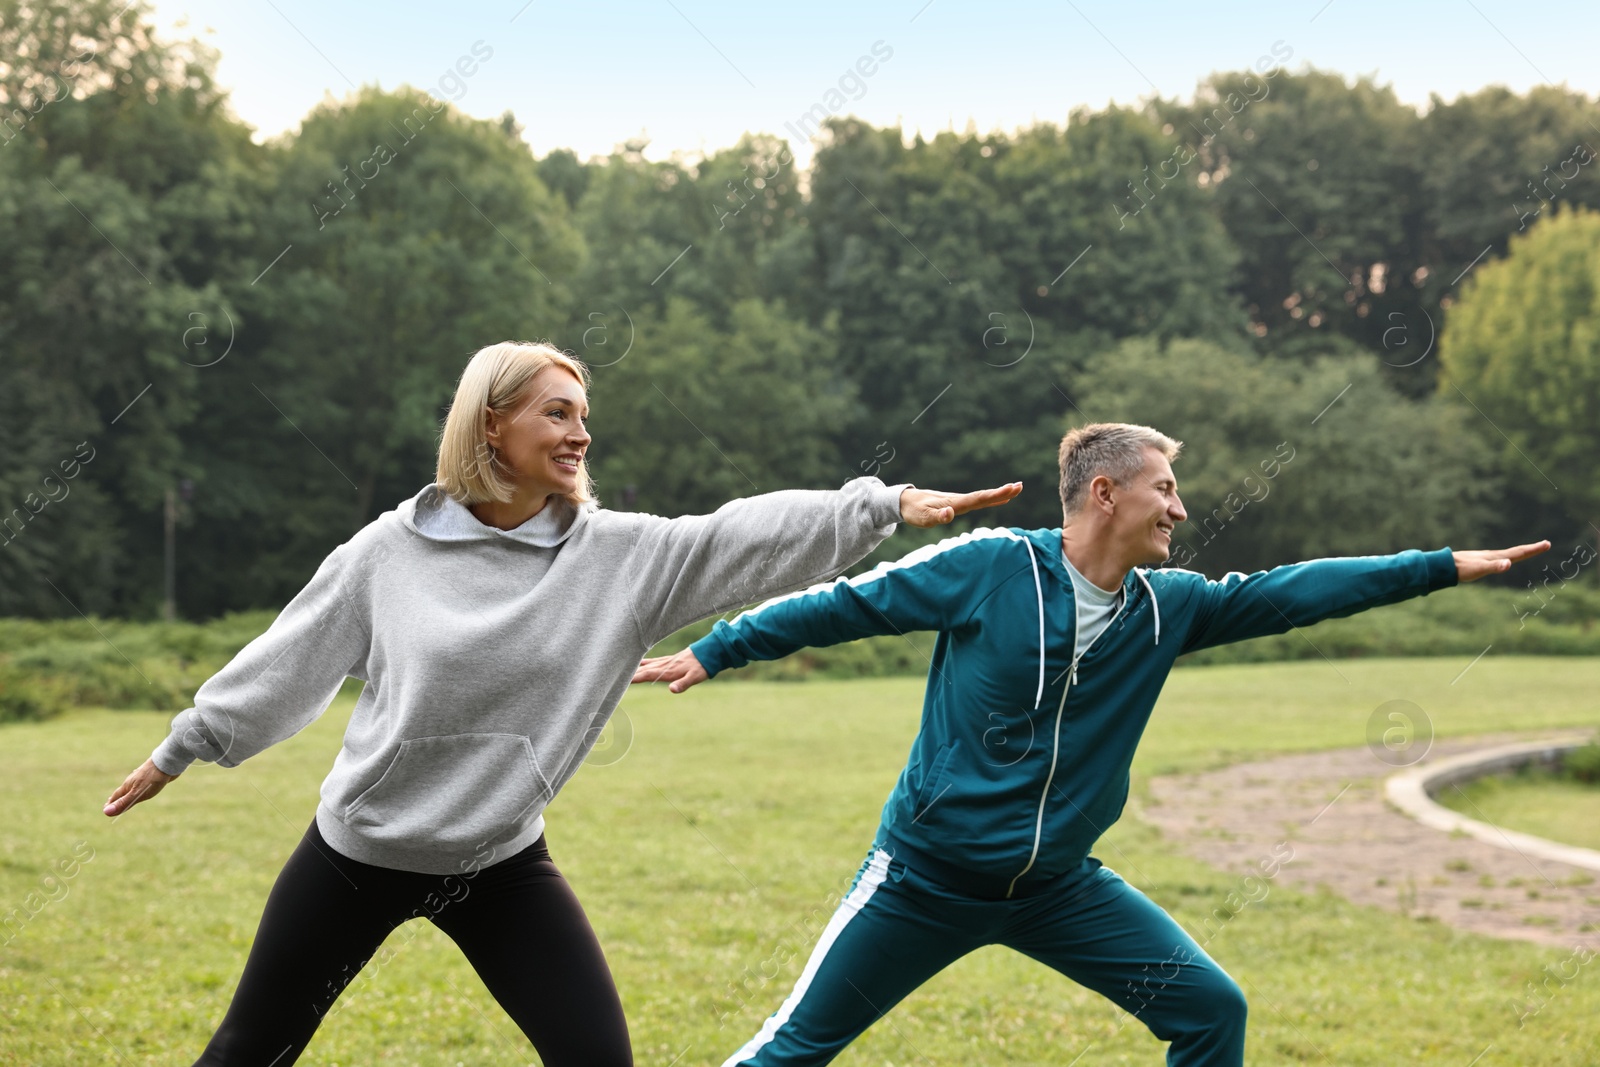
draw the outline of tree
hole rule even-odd
[[[1557,204],[1600,206],[1600,183],[1593,172],[1600,150],[1600,108],[1582,94],[1551,86],[1535,86],[1524,96],[1494,85],[1447,102],[1434,95],[1421,125],[1422,178],[1428,217],[1430,263],[1466,266],[1487,249],[1494,255],[1505,255],[1510,237],[1523,232]],[[1431,280],[1441,293],[1454,275],[1440,268]]]
[[[606,502],[676,515],[761,489],[838,483],[857,474],[950,487],[1024,480],[1029,490],[996,521],[1029,526],[1059,521],[1054,446],[1067,423],[1091,417],[1170,423],[1192,441],[1185,483],[1207,569],[1461,537],[1481,527],[1486,493],[1503,492],[1497,526],[1542,479],[1520,459],[1503,491],[1486,474],[1482,417],[1431,395],[1433,329],[1469,262],[1490,273],[1507,237],[1550,219],[1556,205],[1592,203],[1595,105],[1566,90],[1483,91],[1416,115],[1384,87],[1318,72],[1213,75],[1190,102],[1088,111],[1012,134],[941,133],[929,139],[851,119],[829,119],[810,175],[799,175],[784,141],[760,133],[707,157],[648,162],[638,141],[588,163],[561,149],[534,160],[514,115],[477,123],[418,90],[364,91],[312,111],[300,130],[260,146],[229,112],[203,45],[159,41],[139,0],[0,0],[0,474],[0,612],[150,614],[159,602],[163,499],[187,478],[197,490],[179,519],[180,607],[193,616],[284,602],[333,545],[432,478],[438,429],[465,358],[486,341],[550,339],[594,367],[594,467]],[[1564,418],[1560,456],[1537,462],[1565,489],[1583,478],[1578,444],[1594,423],[1577,357],[1588,335],[1581,286],[1539,293],[1575,316],[1568,334],[1522,328],[1514,298],[1470,321],[1486,334],[1484,411],[1526,385],[1499,361],[1533,343],[1553,370],[1528,408]],[[1242,477],[1277,461],[1269,503],[1241,494]],[[1532,459],[1544,439],[1536,420],[1514,437]],[[1483,400],[1464,372],[1447,380]]]
[[[842,438],[844,463],[853,466],[893,450],[893,477],[923,484],[992,484],[1021,477],[1030,487],[1008,510],[1008,522],[1058,521],[1052,458],[1063,414],[1072,410],[1075,377],[1087,356],[1111,339],[1141,332],[1239,338],[1246,321],[1225,289],[1236,256],[1219,224],[1204,213],[1199,192],[1181,182],[1162,192],[1141,215],[1128,220],[1116,210],[1129,182],[1165,157],[1166,150],[1147,118],[1117,108],[1104,114],[1077,111],[1064,131],[1042,126],[1015,137],[944,134],[906,144],[899,129],[877,130],[855,120],[832,120],[827,144],[817,155],[807,216],[816,249],[814,273],[802,296],[810,317],[836,314],[842,363],[860,385],[860,406]]]
[[[1392,89],[1362,77],[1349,84],[1338,74],[1311,70],[1294,76],[1276,68],[1263,74],[1235,72],[1213,75],[1188,103],[1157,101],[1152,106],[1168,137],[1197,154],[1193,179],[1212,193],[1214,209],[1242,253],[1238,290],[1265,350],[1296,358],[1313,358],[1327,348],[1326,334],[1341,333],[1371,351],[1382,351],[1384,330],[1413,317],[1420,327],[1420,290],[1411,282],[1424,261],[1423,205],[1417,194],[1422,163],[1415,151],[1419,120],[1415,111],[1397,100]]]
[[[1600,212],[1558,207],[1510,242],[1508,258],[1479,265],[1449,316],[1441,342],[1442,392],[1453,400],[1468,400],[1499,432],[1508,476],[1545,500],[1558,502],[1600,542],[1600,477],[1594,459],[1600,451]]]
[[[432,481],[440,426],[465,361],[477,348],[499,340],[554,338],[565,322],[583,249],[565,203],[541,184],[529,149],[499,123],[467,119],[443,101],[411,88],[388,93],[370,87],[344,102],[319,106],[294,138],[275,148],[268,169],[271,187],[249,266],[232,280],[229,292],[244,322],[234,352],[206,376],[202,411],[185,443],[197,466],[200,548],[191,567],[195,598],[211,612],[280,602],[295,592],[317,560],[367,522]],[[258,561],[242,573],[230,560]]]
[[[634,350],[614,365],[595,368],[591,395],[591,454],[598,490],[607,507],[627,507],[630,486],[635,494],[631,507],[667,515],[711,511],[732,498],[796,487],[831,488],[864,471],[847,471],[838,466],[833,438],[849,410],[850,384],[839,371],[832,339],[787,315],[782,307],[748,299],[733,305],[728,330],[715,329],[705,312],[686,299],[673,296],[664,313],[640,312]]]
[[[1,510],[14,521],[0,558],[0,611],[47,615],[150,610],[159,602],[163,497],[182,472],[180,433],[197,411],[198,359],[186,346],[196,312],[224,317],[215,280],[230,271],[250,227],[245,160],[253,154],[247,129],[229,117],[210,73],[214,56],[196,44],[166,44],[153,38],[145,5],[85,0],[0,5],[0,203],[0,347],[0,394],[7,402],[5,432],[12,442],[0,454]],[[77,473],[63,482],[64,462]]]
[[[1323,556],[1391,552],[1410,547],[1430,548],[1470,541],[1485,527],[1495,491],[1492,450],[1470,432],[1471,414],[1438,399],[1423,403],[1407,400],[1386,383],[1376,362],[1368,356],[1330,356],[1293,363],[1205,342],[1135,338],[1097,355],[1080,384],[1082,414],[1071,421],[1125,421],[1150,425],[1186,443],[1175,470],[1189,518],[1175,533],[1172,563],[1216,575]]]
[[[785,238],[799,227],[801,201],[793,158],[783,142],[768,135],[744,135],[736,146],[691,165],[678,158],[658,163],[642,158],[643,143],[630,143],[603,161],[586,166],[581,183],[565,172],[570,165],[555,152],[541,163],[541,172],[554,171],[567,187],[584,189],[576,208],[576,221],[594,252],[577,283],[575,336],[580,336],[591,324],[641,313],[662,313],[670,296],[683,296],[705,312],[717,329],[727,329],[732,306],[746,299],[762,299],[774,292],[793,294],[789,279],[808,262],[809,249]]]

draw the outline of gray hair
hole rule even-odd
[[[1146,449],[1155,448],[1170,462],[1178,457],[1183,444],[1147,426],[1123,423],[1092,423],[1072,430],[1062,438],[1059,455],[1061,477],[1060,488],[1064,517],[1071,519],[1083,506],[1089,485],[1096,476],[1105,475],[1120,487],[1144,469]]]

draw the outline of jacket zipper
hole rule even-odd
[[[1109,631],[1125,607],[1128,598],[1124,587],[1122,600],[1112,617],[1084,650],[1073,658],[1068,671],[1068,677],[1057,711],[1053,736],[1052,761],[1040,799],[1036,820],[1035,836],[1029,859],[1024,867],[1011,881],[1006,895],[1008,899],[1012,896],[1016,884],[1035,864],[1041,843],[1043,818],[1050,790],[1058,763],[1059,747],[1059,732],[1068,693],[1077,680],[1076,675],[1079,661],[1090,652],[1100,636]],[[1078,623],[1076,593],[1074,589],[1073,604],[1073,644],[1075,648],[1078,634]]]

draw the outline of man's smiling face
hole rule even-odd
[[[1153,447],[1145,449],[1145,463],[1143,469],[1116,490],[1116,507],[1113,523],[1116,541],[1129,546],[1137,558],[1134,565],[1157,565],[1169,559],[1174,527],[1188,517],[1178,495],[1176,480],[1169,461],[1161,451]]]

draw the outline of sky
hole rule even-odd
[[[1600,96],[1600,10],[1573,0],[1546,0],[1536,6],[1504,0],[1289,0],[1211,4],[1125,0],[1058,0],[1052,3],[941,0],[781,3],[663,0],[594,4],[540,0],[356,3],[339,0],[154,0],[154,19],[169,37],[197,37],[221,51],[219,77],[240,117],[263,139],[294,130],[311,107],[369,84],[425,88],[479,119],[514,111],[535,154],[566,147],[585,160],[633,139],[648,139],[647,158],[695,157],[732,145],[746,131],[786,135],[803,165],[812,152],[798,119],[816,106],[930,136],[943,129],[1012,130],[1039,122],[1063,123],[1074,107],[1137,103],[1152,96],[1188,97],[1209,73],[1282,63],[1293,72],[1311,66],[1391,84],[1399,98],[1424,109],[1433,93],[1448,99],[1496,83],[1520,92],[1544,82]]]

